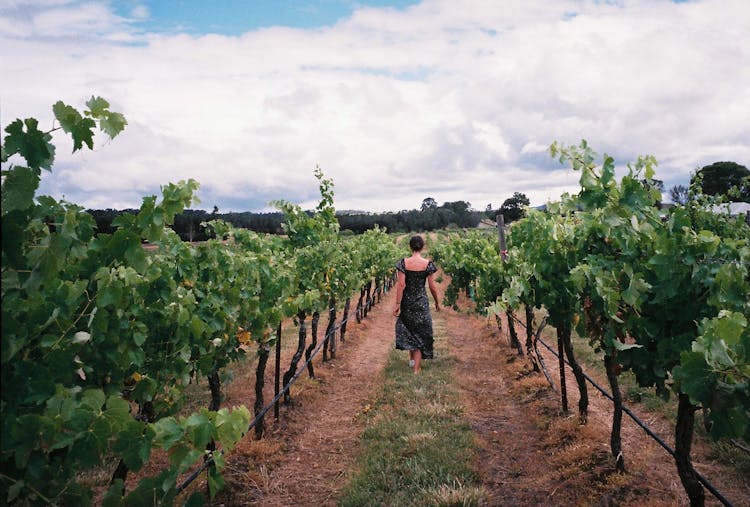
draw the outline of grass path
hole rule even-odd
[[[453,367],[456,358],[450,354],[445,320],[438,314],[433,314],[434,322],[436,359],[427,361],[419,375],[414,375],[407,364],[407,354],[403,351],[391,350],[384,372],[384,382],[367,414],[366,428],[362,436],[362,451],[357,460],[358,471],[340,498],[340,506],[409,505],[478,505],[483,497],[483,491],[476,486],[477,478],[472,466],[474,442],[470,426],[466,421],[454,380]]]

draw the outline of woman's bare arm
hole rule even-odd
[[[400,313],[400,306],[403,295],[405,284],[405,273],[400,271],[397,272],[396,293],[396,305],[394,309],[393,315],[397,317]]]
[[[436,283],[434,279],[435,277],[435,273],[428,276],[428,283],[429,289],[433,297],[435,304],[436,311],[440,311],[440,300],[438,292]]]

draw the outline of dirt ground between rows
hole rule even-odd
[[[323,363],[318,358],[314,359],[315,379],[310,379],[305,372],[292,388],[292,404],[281,406],[279,421],[274,421],[270,411],[267,420],[267,432],[261,440],[245,439],[231,455],[226,475],[227,487],[215,501],[215,505],[300,506],[336,505],[336,492],[344,486],[352,473],[359,446],[359,436],[364,428],[362,418],[357,417],[367,408],[382,382],[382,372],[392,345],[393,318],[390,314],[393,305],[392,292],[375,305],[359,324],[353,321],[348,324],[345,342],[339,343],[336,359]],[[235,381],[231,398],[253,398],[253,383],[246,383],[247,395]],[[266,400],[273,399],[271,361],[266,376]],[[293,350],[286,350],[281,364],[288,367]],[[322,325],[318,335],[324,334]]]
[[[539,374],[528,375],[527,362],[511,353],[505,333],[499,333],[496,325],[471,315],[447,309],[432,316],[445,321],[451,354],[455,357],[455,380],[460,390],[466,418],[476,437],[475,467],[489,506],[561,505],[635,505],[658,506],[689,505],[669,455],[628,419],[623,421],[623,443],[628,474],[614,474],[609,449],[610,401],[590,390],[589,424],[580,427],[576,415],[577,389],[570,371],[567,378],[571,415],[560,414],[559,396]],[[382,382],[383,368],[393,344],[393,290],[359,324],[352,322],[334,360],[324,363],[314,360],[316,379],[309,379],[305,372],[292,389],[292,405],[282,405],[279,422],[269,413],[263,438],[255,441],[249,434],[227,458],[226,487],[210,504],[225,506],[307,506],[336,505],[339,492],[354,472],[365,419],[359,416],[367,410]],[[738,506],[750,506],[749,482],[711,462],[697,465]],[[242,403],[251,406],[254,399],[254,369],[243,373],[226,388],[226,406]],[[671,443],[669,425],[655,417],[647,422]],[[266,401],[273,399],[273,358],[266,373]],[[557,360],[545,352],[545,360],[554,380]],[[295,347],[284,349],[282,371],[286,370]],[[707,493],[707,506],[720,504]],[[196,487],[205,488],[205,481],[197,481]],[[320,336],[326,325],[321,318]]]

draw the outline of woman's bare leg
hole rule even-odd
[[[414,364],[413,371],[415,373],[419,373],[420,369],[421,362],[422,356],[421,350],[417,349],[413,351]]]

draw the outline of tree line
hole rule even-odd
[[[365,212],[341,211],[335,213],[342,233],[358,235],[377,227],[396,233],[405,233],[417,231],[428,231],[449,228],[475,228],[484,217],[495,221],[497,213],[503,213],[507,222],[520,218],[523,214],[523,206],[527,206],[529,202],[525,195],[517,192],[498,210],[493,210],[490,204],[484,211],[476,211],[468,201],[446,202],[440,206],[432,197],[425,198],[419,208],[394,212],[370,213]],[[284,213],[280,212],[234,212],[220,213],[216,206],[212,211],[187,209],[175,216],[172,228],[184,241],[204,241],[210,238],[210,231],[203,224],[217,219],[225,221],[235,227],[268,234],[283,234]],[[88,209],[87,212],[95,219],[98,233],[111,234],[116,230],[113,223],[118,216],[125,214],[135,214],[139,211],[135,209]]]
[[[475,228],[482,219],[495,220],[500,213],[507,223],[523,218],[530,201],[526,195],[515,191],[497,210],[489,203],[483,211],[475,210],[468,201],[444,202],[441,206],[433,197],[426,197],[418,208],[393,212],[372,213],[366,212],[338,211],[336,215],[341,231],[345,234],[361,234],[376,227],[395,233],[406,233],[418,231],[429,231],[450,228]],[[709,195],[725,195],[729,200],[750,202],[750,171],[744,166],[734,162],[717,162],[701,168],[693,174],[690,184],[693,189],[692,195],[690,189],[679,184],[668,191],[673,203],[684,204],[694,195],[698,193]],[[211,235],[202,224],[220,218],[235,227],[268,234],[282,234],[284,215],[281,211],[271,212],[235,212],[221,213],[215,205],[212,211],[187,209],[176,216],[172,228],[184,241],[205,241]],[[114,219],[123,214],[137,214],[137,209],[88,209],[88,213],[92,215],[96,223],[98,232],[110,234],[116,229],[112,226]],[[647,183],[664,193],[663,181],[654,180]]]

